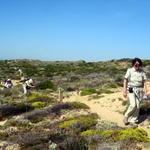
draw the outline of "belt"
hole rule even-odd
[[[141,94],[142,90],[143,92],[143,87],[141,86],[129,86],[128,89],[128,91],[130,87],[132,89],[132,93],[134,93],[136,97],[137,97],[140,102],[141,102],[142,99]]]
[[[129,86],[127,87],[134,88],[143,88],[143,86]]]

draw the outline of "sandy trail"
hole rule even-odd
[[[123,127],[128,127],[130,126],[125,126],[123,122],[123,114],[120,112],[123,112],[125,109],[127,107],[122,105],[122,101],[124,99],[125,100],[122,95],[122,89],[118,89],[120,90],[116,92],[111,94],[105,94],[104,97],[97,99],[90,99],[89,101],[89,96],[81,96],[74,92],[71,94],[73,95],[68,98],[64,98],[63,101],[66,102],[72,102],[74,101],[84,103],[90,107],[90,112],[95,113],[97,113],[102,120],[109,120],[109,121],[117,123],[118,126]],[[138,125],[138,127],[143,129],[147,131],[150,138],[150,126],[147,120],[144,121]],[[123,99],[121,100],[119,99]]]
[[[115,111],[122,111],[126,108],[122,106],[121,105],[122,101],[119,101],[119,98],[123,98],[120,92],[118,92],[106,95],[106,93],[104,97],[103,97],[99,99],[93,99],[89,100],[89,96],[81,96],[79,95],[75,92],[73,92],[71,97],[67,98],[66,98],[62,101],[66,102],[70,101],[71,102],[73,101],[80,102],[84,103],[90,107],[90,111],[93,113],[97,113],[103,121],[104,120],[108,120],[114,122],[116,122],[119,126],[124,127],[125,127],[122,121],[123,115],[123,114]]]

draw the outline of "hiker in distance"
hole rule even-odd
[[[5,88],[8,88],[9,89],[13,87],[13,83],[12,83],[11,79],[8,79],[4,81],[5,82],[0,84]]]
[[[36,87],[33,85],[33,80],[30,78],[25,78],[19,81],[22,82],[23,91],[23,95],[26,95],[29,89]]]
[[[35,87],[33,84],[33,80],[30,78],[25,78],[25,76],[22,70],[20,69],[19,68],[18,73],[19,71],[20,81],[18,81],[22,83],[23,93],[23,95],[26,95],[28,92],[28,90]]]
[[[142,66],[143,64],[141,60],[142,59],[136,58],[135,57],[132,61],[132,68],[129,68],[126,73],[125,75],[124,82],[123,91],[123,95],[126,99],[127,96],[129,100],[129,104],[130,104],[124,116],[124,120],[123,120],[125,125],[129,125],[128,124],[137,126],[139,114],[139,111],[140,103],[143,97],[144,96],[142,95],[147,96],[147,80],[146,73],[142,70]],[[130,122],[129,120],[130,117]]]

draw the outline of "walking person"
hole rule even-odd
[[[34,88],[33,81],[33,80],[29,78],[25,78],[25,79],[19,81],[22,82],[23,91],[23,95],[26,95],[28,90],[32,88]]]
[[[126,99],[127,96],[129,100],[129,106],[124,116],[124,120],[123,120],[125,125],[131,124],[132,125],[136,125],[136,127],[138,122],[139,116],[139,111],[140,103],[143,97],[143,95],[147,96],[147,80],[146,73],[142,70],[142,66],[143,64],[141,60],[142,59],[136,58],[135,57],[132,61],[132,68],[129,68],[126,73],[125,76],[124,80],[123,95]]]

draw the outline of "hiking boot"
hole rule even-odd
[[[134,122],[130,122],[131,129],[132,128],[137,128],[139,126]]]
[[[124,117],[123,121],[125,125],[128,125],[129,124],[128,119],[127,117]]]

